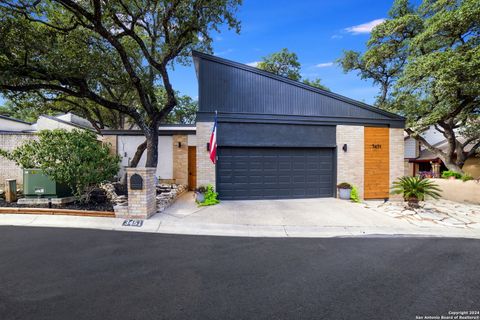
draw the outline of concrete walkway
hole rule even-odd
[[[199,207],[195,204],[192,193],[185,193],[171,207],[147,220],[140,227],[124,226],[124,219],[107,218],[2,214],[0,218],[0,225],[81,228],[179,234],[229,236],[265,237],[341,237],[373,235],[388,236],[397,235],[480,238],[480,228],[453,227],[428,224],[413,225],[407,221],[370,209],[366,206],[332,198],[318,199],[240,201],[225,201],[217,205],[208,207]]]

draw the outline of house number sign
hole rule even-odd
[[[130,189],[135,190],[142,190],[143,188],[143,179],[140,175],[136,174],[133,174],[130,178]]]
[[[371,145],[373,149],[381,149],[381,146],[383,145],[379,144],[373,144]]]

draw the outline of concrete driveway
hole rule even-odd
[[[199,207],[195,204],[192,193],[187,193],[180,197],[172,206],[162,213],[151,218],[152,221],[159,221],[161,232],[214,235],[254,236],[313,237],[346,236],[369,235],[414,235],[480,237],[480,230],[476,230],[435,225],[430,223],[414,225],[405,220],[369,208],[364,204],[359,204],[333,198],[300,199],[290,200],[225,201],[215,206]]]
[[[409,224],[392,217],[370,210],[359,204],[333,198],[296,199],[288,200],[259,200],[237,201],[223,201],[218,205],[206,207],[199,207],[195,204],[192,193],[187,193],[181,197],[169,208],[163,214],[176,218],[181,218],[185,222],[246,225],[277,226],[289,225],[294,226],[312,226],[333,227],[356,226],[364,227],[369,226],[384,227],[400,226]],[[160,214],[153,218],[162,218]]]

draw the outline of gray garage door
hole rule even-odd
[[[233,147],[219,147],[218,152],[217,173],[217,188],[221,199],[271,199],[294,198],[333,197],[334,189],[334,152],[332,148],[267,148]]]

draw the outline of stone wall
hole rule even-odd
[[[173,135],[173,170],[173,178],[176,184],[187,185],[188,183],[188,146],[187,135]],[[179,142],[182,145],[179,148]]]
[[[348,182],[356,186],[358,190],[360,198],[363,198],[364,192],[364,127],[362,126],[337,125],[336,130],[337,152],[337,183]],[[342,148],[344,144],[348,144],[346,153]]]
[[[209,157],[209,153],[206,147],[210,139],[211,133],[213,126],[213,122],[197,122],[197,130],[196,132],[197,146],[196,150],[197,154],[197,186],[202,186],[210,184],[215,187],[216,180],[215,169],[215,165],[211,161]]]
[[[23,170],[12,161],[6,159],[0,156],[0,188],[4,188],[6,179],[16,179],[19,187],[23,186]],[[22,145],[28,141],[36,139],[36,135],[27,133],[11,132],[13,133],[0,133],[0,149],[7,151],[11,151],[17,147]]]
[[[404,154],[404,137],[403,132],[405,131],[401,128],[390,128],[390,139],[389,143],[390,147],[390,174],[390,188],[395,180],[405,175]],[[390,195],[390,199],[401,199],[401,195]]]

